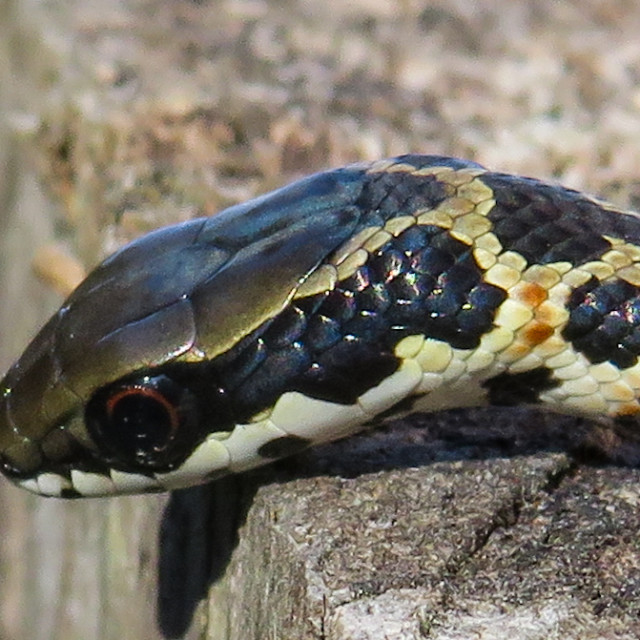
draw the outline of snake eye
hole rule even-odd
[[[197,434],[198,418],[198,406],[192,393],[165,375],[142,377],[138,379],[115,383],[97,391],[88,403],[85,416],[88,429],[97,446],[111,458],[128,466],[142,467],[151,470],[167,470],[184,459],[186,450],[192,445]]]

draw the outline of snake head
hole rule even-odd
[[[96,491],[109,493],[117,490],[112,477],[111,458],[118,473],[128,473],[135,477],[134,466],[107,454],[96,439],[87,420],[87,406],[100,388],[133,372],[150,371],[180,356],[193,357],[196,339],[193,312],[186,295],[193,285],[189,280],[194,266],[196,252],[189,250],[205,224],[202,219],[150,234],[109,258],[87,278],[43,328],[2,381],[0,409],[0,447],[4,472],[25,487],[44,494],[63,495],[91,481]],[[213,250],[204,262],[215,269],[222,256]]]
[[[222,443],[234,430],[235,419],[217,363],[247,337],[274,319],[284,308],[298,286],[332,250],[352,234],[360,213],[352,204],[359,191],[361,170],[353,168],[316,175],[214,216],[160,229],[134,242],[104,261],[79,287],[48,322],[0,383],[0,469],[17,484],[39,494],[70,497],[163,490],[199,483],[230,470],[229,454]]]

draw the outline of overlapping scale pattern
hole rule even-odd
[[[455,239],[444,229],[431,225],[414,225],[378,249],[350,276],[326,293],[296,300],[251,341],[239,348],[237,358],[225,358],[217,377],[228,382],[236,411],[243,420],[269,406],[285,391],[299,391],[309,396],[346,404],[354,403],[358,397],[390,375],[400,365],[394,350],[399,341],[409,335],[420,334],[447,342],[456,348],[470,349],[478,346],[483,335],[491,328],[496,310],[508,295],[503,288],[484,282],[482,271],[476,263],[469,246]]]

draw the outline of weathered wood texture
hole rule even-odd
[[[167,0],[80,1],[0,0],[0,365],[4,369],[60,300],[35,279],[29,266],[39,248],[57,242],[90,266],[123,242],[154,226],[211,212],[319,168],[410,151],[464,156],[507,171],[554,177],[574,187],[596,191],[624,205],[638,201],[640,17],[634,0],[549,3],[538,0],[463,3],[380,0],[355,1]],[[3,483],[0,490],[0,636],[3,640],[150,639],[166,636],[223,640],[330,640],[500,638],[636,638],[640,633],[639,472],[629,468],[577,464],[568,453],[585,427],[575,421],[524,412],[459,412],[397,425],[395,429],[304,455],[275,469],[171,498],[149,497],[67,503],[31,497]],[[195,606],[208,586],[209,598]]]

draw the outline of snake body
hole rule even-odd
[[[539,403],[556,411],[634,423],[640,408],[640,218],[574,191],[528,178],[492,172],[474,163],[445,157],[409,155],[323,172],[213,216],[158,230],[120,250],[95,269],[44,327],[0,384],[0,464],[4,473],[22,487],[44,495],[75,497],[174,489],[254,467],[314,444],[339,439],[394,411],[433,411],[454,406]]]

